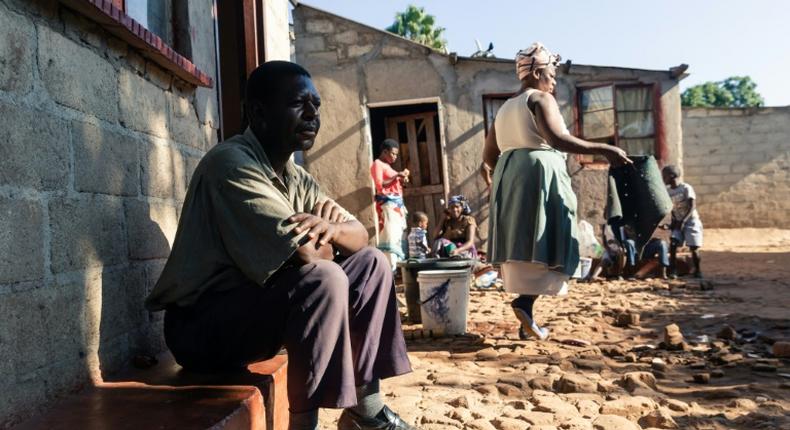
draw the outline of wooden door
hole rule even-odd
[[[239,1],[217,1],[217,15],[216,28],[218,43],[219,66],[218,87],[220,99],[220,140],[224,140],[234,135],[242,133],[247,126],[244,110],[244,93],[247,77],[257,66],[265,61],[263,18],[262,0],[243,0]]]
[[[404,199],[408,212],[422,211],[428,214],[431,230],[443,217],[443,206],[440,200],[446,200],[446,181],[443,163],[444,158],[440,138],[438,117],[436,112],[420,113],[386,118],[386,136],[400,143],[400,156],[393,167],[399,171],[405,168],[410,170],[410,181],[404,185]]]

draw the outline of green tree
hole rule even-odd
[[[395,22],[390,26],[386,30],[445,53],[447,49],[447,41],[443,39],[444,28],[436,26],[435,17],[425,12],[424,8],[411,5],[404,11],[396,14]]]
[[[681,97],[682,106],[693,107],[759,107],[764,105],[764,99],[756,90],[757,84],[750,77],[746,76],[741,77],[735,76],[716,82],[708,82],[690,87],[684,91]]]

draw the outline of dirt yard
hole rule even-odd
[[[383,382],[386,404],[423,429],[446,429],[617,430],[657,428],[702,429],[790,429],[790,359],[773,357],[771,344],[778,340],[790,340],[790,230],[741,229],[735,230],[707,230],[702,265],[705,280],[675,280],[613,281],[573,285],[569,296],[543,298],[536,304],[537,318],[553,331],[549,341],[518,341],[516,321],[509,307],[511,295],[495,291],[472,291],[469,333],[461,337],[434,339],[424,337],[420,326],[405,326],[414,373]],[[332,429],[340,411],[324,411],[321,417],[322,428]],[[664,328],[676,323],[681,334]]]

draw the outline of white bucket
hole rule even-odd
[[[592,259],[587,257],[580,257],[579,265],[573,277],[576,278],[585,279],[588,275],[591,269],[592,263]]]
[[[469,297],[469,288],[471,280],[471,270],[431,270],[429,271],[420,271],[417,277],[419,288],[423,329],[432,331],[434,335],[448,335],[465,334],[467,325],[467,312]]]

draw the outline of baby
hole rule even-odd
[[[430,250],[427,239],[428,217],[426,213],[418,211],[412,215],[412,227],[407,238],[408,242],[408,255],[410,259],[419,259],[426,258],[427,254]]]

